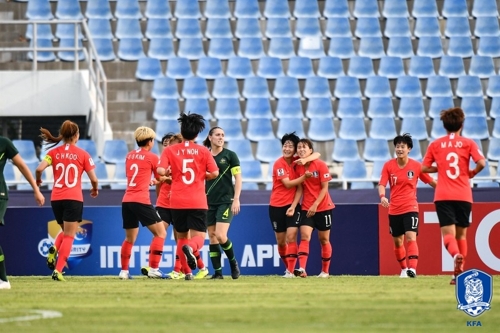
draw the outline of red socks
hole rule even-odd
[[[326,243],[328,244],[321,245],[322,268],[322,272],[329,273],[330,261],[331,263],[332,248],[331,243]]]
[[[204,263],[200,256],[199,251],[203,247],[204,243],[204,238],[200,236],[196,236],[188,240],[188,245],[193,249],[193,253],[196,258],[197,262],[197,267],[200,269],[206,268],[205,267]]]
[[[122,270],[129,270],[129,265],[133,244],[134,243],[127,242],[125,239],[122,244],[121,251],[121,264]]]
[[[294,242],[292,243],[288,243],[286,247],[286,256],[285,254],[286,264],[287,270],[292,273],[293,273],[294,269],[295,269],[298,255],[297,254],[297,244],[298,243]],[[281,257],[281,252],[280,255]]]
[[[188,265],[186,256],[182,250],[183,245],[188,245],[189,240],[184,238],[182,238],[177,240],[177,244],[176,255],[179,259],[183,270],[185,274],[188,274],[192,272]]]
[[[394,251],[396,258],[400,265],[401,269],[404,269],[408,267],[406,261],[406,251],[404,245],[402,245],[402,246],[394,248]]]
[[[448,234],[443,236],[443,240],[445,247],[452,257],[456,257],[454,256],[460,253],[457,242],[458,243],[454,236],[450,234]]]
[[[65,266],[70,255],[74,239],[74,237],[68,236],[64,235],[66,236],[63,236],[62,244],[58,250],[58,257],[56,265],[56,269],[58,272],[62,272],[62,271]]]
[[[163,252],[164,240],[164,238],[157,237],[153,237],[153,238],[150,245],[149,258],[149,266],[152,268],[157,269],[161,260]]]
[[[311,242],[307,241],[301,240],[298,250],[298,256],[299,264],[300,268],[306,268],[308,258],[309,250],[309,243]]]
[[[419,254],[417,242],[415,241],[409,241],[408,243],[407,241],[407,245],[408,251],[407,249],[408,259],[408,268],[412,268],[415,269],[417,268],[418,260],[418,254]]]
[[[54,245],[58,251],[61,246],[63,240],[64,234],[64,233],[62,230],[57,236],[54,242]]]
[[[462,263],[462,267],[464,267],[465,263],[465,260],[467,256],[468,251],[467,240],[465,239],[457,239],[457,242],[460,254],[462,254],[464,258]]]

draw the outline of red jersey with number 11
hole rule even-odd
[[[122,202],[130,202],[146,204],[151,204],[150,193],[150,185],[152,177],[156,178],[158,177],[156,170],[159,159],[157,155],[143,148],[137,148],[127,154],[125,163],[127,182],[127,187]]]

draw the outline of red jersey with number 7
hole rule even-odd
[[[435,191],[434,201],[443,201],[447,200],[472,202],[472,190],[469,181],[469,162],[471,157],[475,163],[484,158],[483,154],[474,141],[456,134],[451,133],[430,143],[422,164],[430,168],[434,162],[436,162],[438,171],[437,184]]]
[[[166,147],[162,152],[158,166],[166,169],[170,166],[172,179],[171,188],[170,207],[173,209],[208,209],[207,198],[205,192],[205,182],[207,172],[211,173],[218,170],[217,164],[209,150],[205,147],[189,141],[188,141]]]
[[[131,202],[149,205],[151,204],[150,193],[150,185],[152,177],[157,178],[158,176],[156,170],[159,158],[157,155],[140,147],[129,152],[126,157],[125,167],[126,169],[127,187],[122,202]]]

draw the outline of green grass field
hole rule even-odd
[[[48,277],[14,277],[10,278],[12,290],[0,290],[0,332],[204,332],[324,332],[470,332],[474,331],[491,332],[498,331],[500,326],[500,276],[494,276],[494,290],[491,309],[478,317],[473,318],[456,309],[455,288],[449,285],[449,276],[420,276],[416,279],[401,279],[395,277],[335,276],[328,279],[308,278],[285,279],[275,276],[242,276],[238,281],[227,278],[223,280],[153,280],[138,276],[133,280],[122,281],[115,277],[88,277],[66,276],[67,282],[54,282]],[[60,312],[63,316],[56,318],[39,319],[39,310]],[[480,320],[482,327],[466,327],[469,320]]]

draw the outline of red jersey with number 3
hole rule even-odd
[[[157,155],[143,148],[137,148],[127,154],[125,163],[127,183],[126,190],[122,202],[130,202],[146,204],[151,204],[150,193],[150,185],[152,177],[157,178],[156,168],[159,160]]]
[[[270,206],[277,207],[283,207],[292,204],[296,191],[297,187],[295,186],[291,188],[286,188],[281,179],[288,179],[292,180],[297,177],[295,177],[294,167],[296,166],[293,162],[289,165],[286,160],[282,156],[275,161],[273,168],[273,174],[272,172],[273,185],[270,200]]]
[[[390,187],[390,196],[389,215],[398,215],[410,212],[418,212],[417,193],[417,183],[419,178],[427,184],[433,181],[432,177],[425,173],[421,173],[421,164],[417,161],[409,158],[407,163],[402,169],[398,164],[396,159],[392,159],[385,163],[383,167],[379,184],[385,187],[389,181]]]
[[[450,200],[472,202],[472,190],[469,181],[469,169],[470,157],[475,162],[485,158],[481,151],[473,140],[461,136],[454,133],[451,133],[430,143],[422,164],[430,168],[434,162],[436,162],[438,171],[438,177],[434,200],[439,201]]]
[[[298,177],[304,174],[306,170],[312,173],[312,177],[308,178],[302,183],[303,187],[303,191],[302,210],[308,210],[313,205],[319,194],[322,187],[322,183],[329,182],[332,178],[326,163],[320,160],[314,160],[306,167],[297,164],[296,170]],[[327,190],[325,196],[318,206],[316,211],[320,212],[332,209],[335,207]]]
[[[170,166],[172,179],[171,189],[170,204],[172,209],[208,209],[207,198],[205,192],[205,182],[207,172],[211,173],[217,171],[218,167],[210,151],[205,147],[189,141],[188,141],[166,147],[162,152],[158,166],[166,169]]]
[[[82,173],[95,169],[95,165],[89,153],[73,144],[65,144],[63,145],[49,150],[46,155],[45,159],[53,169],[54,183],[51,198],[52,201],[63,200],[74,200],[83,202],[83,198],[81,182]]]

